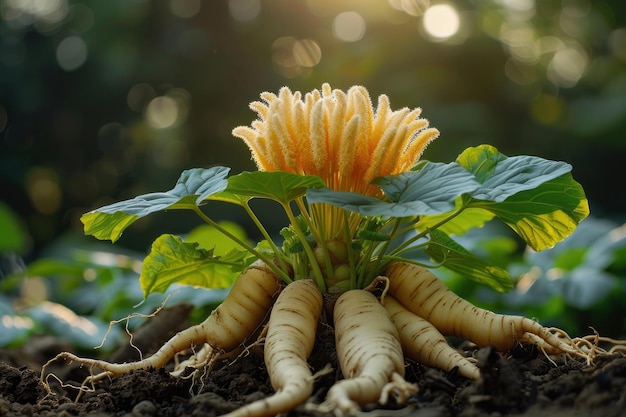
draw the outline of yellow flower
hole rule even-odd
[[[436,129],[428,127],[428,121],[419,117],[422,110],[405,108],[395,111],[391,110],[388,97],[380,95],[375,109],[367,90],[361,86],[353,86],[346,92],[331,89],[330,84],[323,84],[321,91],[315,90],[303,95],[284,86],[277,95],[266,92],[261,94],[262,101],[251,102],[250,106],[260,117],[249,126],[241,126],[233,129],[233,135],[242,139],[250,149],[260,171],[283,171],[304,175],[315,175],[321,177],[329,188],[340,191],[348,191],[381,198],[382,191],[370,183],[377,177],[396,174],[409,170],[417,163],[424,149],[439,133]],[[331,240],[340,240],[347,243],[354,237],[362,220],[362,215],[325,204],[312,204],[308,210],[309,225],[316,241],[322,245]]]
[[[322,178],[330,189],[355,192],[372,196],[381,196],[380,188],[369,185],[374,178],[407,171],[417,163],[424,149],[439,133],[435,128],[428,128],[428,121],[419,117],[422,110],[405,108],[395,111],[391,110],[388,97],[384,95],[379,96],[377,109],[373,107],[368,91],[362,86],[351,87],[346,93],[324,84],[321,91],[315,90],[306,94],[303,98],[300,92],[293,93],[284,86],[277,95],[266,92],[261,95],[263,102],[257,101],[251,103],[250,108],[257,112],[259,119],[251,123],[251,127],[241,126],[233,129],[233,135],[242,139],[250,149],[260,171],[283,171],[306,175],[316,175]]]

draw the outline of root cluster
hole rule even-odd
[[[411,359],[424,365],[449,371],[456,369],[461,376],[478,380],[480,372],[473,359],[465,357],[449,346],[445,336],[463,337],[479,346],[491,346],[504,353],[519,344],[533,344],[548,357],[556,355],[584,360],[590,364],[599,355],[618,352],[626,353],[626,342],[602,337],[596,333],[587,337],[571,338],[559,329],[542,327],[539,323],[523,317],[502,315],[478,308],[449,291],[444,284],[425,268],[406,263],[394,263],[386,272],[384,290],[377,297],[369,290],[353,290],[343,293],[334,304],[332,321],[334,328],[336,353],[342,377],[329,389],[325,402],[313,406],[341,415],[356,414],[363,406],[375,403],[385,405],[389,400],[402,405],[418,388],[404,379],[405,359]],[[265,362],[275,394],[243,406],[227,416],[271,416],[287,411],[307,401],[311,396],[315,379],[321,374],[330,372],[328,366],[313,374],[307,361],[312,350],[318,325],[324,309],[323,297],[313,282],[306,280],[295,281],[284,288],[269,268],[258,262],[242,274],[226,299],[206,320],[175,335],[153,355],[136,362],[119,364],[62,353],[47,363],[42,370],[42,380],[50,393],[49,379],[56,377],[46,371],[51,363],[60,360],[75,362],[90,368],[91,374],[78,389],[79,393],[93,389],[95,383],[103,379],[118,376],[137,369],[160,368],[175,360],[173,375],[179,377],[194,377],[209,371],[217,359],[240,354],[248,346],[263,345]],[[191,350],[192,354],[186,360],[178,361],[178,356]]]

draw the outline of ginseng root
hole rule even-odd
[[[510,350],[518,343],[532,343],[549,353],[566,353],[580,356],[584,356],[562,332],[561,337],[538,323],[525,317],[497,314],[474,305],[450,291],[442,281],[426,268],[405,262],[397,262],[387,268],[386,274],[389,279],[389,293],[408,310],[431,323],[444,335],[460,337],[471,341],[480,346],[492,346],[502,352]]]
[[[480,375],[479,368],[450,346],[445,338],[432,324],[409,311],[388,294],[384,299],[383,303],[398,331],[403,351],[406,357],[426,366],[436,367],[448,371],[456,367],[460,375],[470,379],[478,379]]]
[[[398,333],[387,312],[372,293],[364,290],[350,290],[341,295],[337,300],[334,309],[334,318],[337,355],[344,379],[334,384],[328,392],[325,405],[346,412],[357,412],[360,405],[377,402],[385,404],[390,394],[396,397],[399,402],[404,402],[410,394],[417,392],[417,386],[404,381],[404,359]]]
[[[312,280],[299,280],[291,283],[280,293],[272,310],[265,339],[264,357],[271,383],[276,393],[269,397],[254,402],[227,414],[227,417],[245,417],[250,416],[261,417],[272,416],[289,410],[306,401],[312,395],[314,378],[309,368],[307,361],[314,345],[318,320],[321,314],[323,302],[321,293]]]
[[[246,341],[249,337],[264,320],[280,288],[280,280],[266,265],[259,261],[250,266],[237,280],[223,303],[213,311],[205,321],[178,333],[167,342],[153,355],[138,362],[117,364],[104,361],[78,357],[68,352],[60,353],[42,368],[42,380],[45,380],[45,374],[48,365],[59,359],[74,361],[104,371],[100,374],[91,376],[86,382],[93,382],[108,376],[120,375],[133,370],[163,367],[179,353],[189,348],[206,344],[202,350],[203,356],[202,363],[196,363],[197,367],[204,366],[222,353],[231,351]]]

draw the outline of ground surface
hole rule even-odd
[[[383,408],[369,407],[372,416],[446,417],[509,416],[542,417],[626,417],[626,359],[621,355],[599,357],[592,366],[576,361],[559,362],[556,366],[531,349],[522,349],[503,356],[489,349],[483,349],[473,352],[479,361],[482,377],[477,381],[468,381],[455,375],[409,363],[405,378],[418,384],[420,391],[403,406],[389,404]],[[143,370],[99,383],[94,393],[86,393],[76,402],[76,391],[53,384],[57,395],[47,395],[40,381],[40,367],[58,351],[71,350],[71,346],[61,346],[57,340],[36,339],[25,348],[0,351],[0,417],[47,416],[137,417],[218,416],[272,392],[264,366],[260,349],[252,349],[234,361],[221,361],[200,382],[173,378],[164,370]],[[49,369],[64,382],[79,385],[89,371],[74,364],[57,363]],[[321,369],[327,362],[335,365],[329,335],[321,334],[310,362],[315,369]],[[318,379],[312,403],[318,404],[337,375],[333,373]],[[289,413],[289,417],[302,416],[319,417],[328,415],[306,404]],[[132,351],[122,350],[115,353],[116,361],[132,360],[124,357],[132,355]],[[136,340],[136,343],[150,344],[148,340]]]

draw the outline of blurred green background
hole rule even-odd
[[[0,209],[16,221],[4,221],[1,277],[49,253],[62,237],[83,234],[79,216],[93,208],[148,192],[171,189],[183,169],[221,164],[232,167],[234,172],[255,169],[246,147],[230,133],[234,126],[250,123],[256,116],[247,106],[263,91],[277,92],[282,85],[305,92],[329,82],[334,89],[364,84],[373,96],[388,94],[393,108],[418,106],[442,135],[425,152],[424,159],[450,162],[466,147],[489,142],[506,155],[529,154],[572,163],[574,177],[583,184],[590,200],[592,215],[621,223],[626,212],[623,169],[626,153],[626,3],[621,0],[499,0],[477,1],[384,0],[130,0],[104,1],[40,0],[0,0]],[[138,221],[117,245],[143,254],[160,233],[185,233],[198,222],[191,215],[166,213]],[[216,207],[214,217],[241,223],[256,238],[245,214]],[[277,228],[284,224],[269,213],[264,220]],[[16,223],[24,232],[10,232]]]

